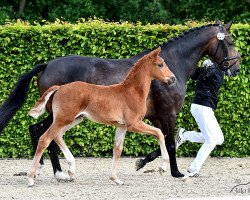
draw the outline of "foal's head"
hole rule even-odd
[[[154,80],[155,79],[159,80],[168,84],[171,84],[175,82],[175,75],[170,70],[164,61],[159,55],[161,51],[161,49],[159,46],[158,48],[151,52],[147,55],[148,59],[148,66],[150,69],[151,76]]]

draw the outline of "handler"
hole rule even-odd
[[[216,109],[218,101],[218,93],[223,81],[224,77],[224,72],[216,63],[212,63],[209,59],[204,61],[202,67],[198,67],[194,73],[191,77],[193,80],[197,80],[197,83],[195,92],[195,96],[191,105],[191,113],[195,120],[198,125],[201,132],[191,131],[187,131],[183,128],[179,128],[176,137],[176,151],[180,145],[186,141],[194,142],[203,144],[198,152],[196,157],[188,168],[188,172],[187,176],[194,177],[198,177],[201,168],[203,164],[209,155],[216,145],[221,145],[224,141],[224,137],[221,129],[214,114],[214,110]]]

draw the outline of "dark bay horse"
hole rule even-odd
[[[48,107],[53,114],[53,123],[40,138],[38,144],[31,168],[28,174],[28,186],[33,186],[35,174],[39,166],[39,162],[45,149],[48,147],[52,140],[56,141],[64,155],[69,166],[68,174],[73,181],[75,173],[75,161],[74,157],[62,138],[66,131],[78,124],[86,117],[92,121],[108,125],[113,125],[116,127],[113,153],[113,160],[111,170],[110,179],[121,186],[124,182],[120,180],[117,175],[118,162],[122,152],[126,131],[145,133],[156,137],[159,143],[163,162],[159,169],[166,170],[168,155],[165,143],[165,138],[160,129],[146,124],[143,120],[147,110],[146,102],[152,80],[159,80],[169,85],[175,83],[175,76],[169,69],[164,61],[159,55],[161,50],[160,47],[139,59],[129,71],[128,74],[121,83],[107,86],[92,84],[78,81],[59,86],[53,86],[48,89],[37,102],[34,107],[30,110],[29,115],[36,118],[42,115]]]
[[[155,126],[161,129],[166,138],[166,145],[170,160],[171,175],[175,177],[181,177],[184,175],[179,172],[176,161],[176,154],[174,136],[174,130],[177,113],[180,111],[183,104],[186,90],[186,82],[194,71],[198,63],[203,57],[207,55],[222,68],[225,69],[227,75],[234,76],[238,74],[240,69],[239,54],[234,47],[230,33],[230,28],[233,23],[228,23],[223,26],[217,21],[215,24],[211,24],[191,29],[161,45],[162,50],[160,55],[166,62],[170,69],[176,75],[176,84],[170,87],[162,82],[156,80],[152,82],[151,87],[147,101],[147,112],[145,118],[149,119]],[[82,81],[102,85],[109,85],[121,82],[123,80],[132,64],[151,50],[147,50],[128,59],[103,59],[91,57],[77,56],[70,56],[54,59],[45,64],[36,65],[31,71],[21,77],[14,90],[2,106],[0,110],[0,133],[7,123],[21,106],[25,99],[31,78],[39,73],[38,87],[41,95],[51,86],[64,84],[75,81]],[[52,123],[53,117],[50,115],[41,122],[30,127],[31,138],[35,149],[40,135],[44,133]],[[48,148],[53,167],[54,173],[57,179],[68,179],[62,172],[56,151],[58,148],[54,141]],[[146,156],[146,159],[140,159],[136,164],[137,169],[141,168],[148,162],[152,161],[160,155],[159,149]],[[40,163],[43,164],[43,159]]]

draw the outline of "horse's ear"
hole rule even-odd
[[[229,31],[233,23],[233,21],[228,22],[225,26],[225,28],[228,32]]]
[[[161,47],[158,47],[158,48],[152,51],[149,55],[149,57],[153,59],[157,57],[160,53],[161,51]]]
[[[220,20],[217,18],[215,22],[215,24],[219,24],[217,25],[221,24]]]

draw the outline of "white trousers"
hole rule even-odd
[[[191,107],[191,113],[194,118],[195,118],[196,122],[198,125],[201,132],[192,131],[188,131],[184,132],[184,139],[188,140],[189,141],[199,143],[203,143],[203,144],[199,150],[196,157],[191,164],[189,168],[189,170],[193,172],[194,171],[199,172],[203,164],[211,152],[215,147],[217,145],[221,145],[224,141],[224,137],[220,127],[214,114],[214,113],[213,109],[209,107],[196,104],[192,104]]]

